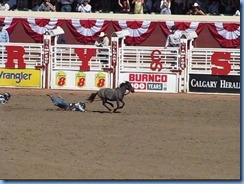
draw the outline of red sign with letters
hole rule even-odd
[[[231,69],[231,64],[229,62],[231,57],[230,53],[226,52],[216,52],[212,55],[211,60],[213,65],[215,65],[215,67],[212,67],[212,75],[228,75]],[[219,68],[220,67],[222,68]]]

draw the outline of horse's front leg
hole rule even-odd
[[[121,109],[123,108],[125,104],[123,100],[121,100],[122,106],[118,107]]]
[[[120,108],[119,104],[119,100],[116,101],[117,107],[112,111],[115,112]]]

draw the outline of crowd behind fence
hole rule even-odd
[[[162,8],[161,4],[163,1],[167,1],[169,5],[170,14],[186,14],[191,10],[194,3],[198,4],[201,10],[203,10],[204,14],[219,15],[240,15],[240,5],[240,1],[236,0],[212,0],[214,1],[206,0],[194,0],[196,1],[189,0],[139,0],[143,3],[142,6],[143,11],[140,13],[147,14],[158,14],[161,12]],[[91,12],[104,13],[127,13],[131,14],[135,13],[135,3],[133,3],[133,0],[71,0],[72,1],[47,0],[55,7],[55,11],[60,11],[77,12],[78,8],[76,8],[86,1],[88,2],[89,6],[91,6]],[[38,11],[38,9],[45,0],[34,0],[30,1],[24,0],[9,0],[5,2],[5,0],[1,0],[0,10],[5,10],[5,6],[4,3],[7,3],[9,7],[8,10],[14,10],[27,11],[31,10],[34,11]],[[125,12],[120,5],[124,3],[122,2],[124,1],[128,2],[129,6],[129,10]],[[61,9],[63,4],[71,6],[67,10]],[[45,10],[41,11],[53,11],[48,8]],[[236,14],[237,10],[239,13]]]

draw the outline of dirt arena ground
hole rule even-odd
[[[87,104],[87,112],[58,111],[46,94],[51,93],[62,96],[70,102],[75,102],[86,99],[92,91],[70,91],[30,89],[16,89],[0,88],[0,93],[7,91],[13,95],[7,104],[0,104],[0,179],[82,179],[147,179],[153,180],[190,179],[240,179],[240,96],[230,95],[173,94],[139,93],[130,94],[125,97],[125,107],[117,113],[109,114],[99,100]]]

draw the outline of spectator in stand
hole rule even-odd
[[[0,5],[0,11],[9,11],[10,9],[10,7],[7,1],[8,0],[3,0],[1,4]]]
[[[171,0],[162,0],[160,6],[161,10],[160,14],[171,14],[171,8],[170,10],[171,4]]]
[[[176,0],[172,1],[172,14],[177,14],[179,15],[184,14],[186,6],[186,0]]]
[[[120,9],[120,13],[130,13],[130,5],[129,0],[122,0],[122,3],[121,0],[118,0],[118,2]]]
[[[193,0],[186,0],[185,13],[184,11],[185,15],[191,8],[192,10],[192,7],[195,1]]]
[[[17,9],[20,10],[24,10],[24,11],[28,10],[28,0],[18,0],[17,3]]]
[[[233,0],[234,9],[234,13],[236,10],[240,10],[240,0]]]
[[[236,10],[235,14],[232,16],[240,16],[240,10]]]
[[[55,11],[55,6],[51,4],[50,0],[44,0],[42,4],[41,4],[37,10],[38,11],[46,11],[50,12],[51,11]]]
[[[105,12],[110,12],[111,11],[112,13],[111,7],[111,3],[112,5],[111,0],[100,0],[99,2],[100,6],[99,11],[100,13]]]
[[[156,13],[160,13],[161,9],[160,8],[161,0],[153,0],[152,11]]]
[[[218,0],[214,0],[212,1],[211,1],[210,5],[208,7],[208,13],[212,15],[219,15],[219,4]]]
[[[4,29],[5,24],[2,22],[0,22],[0,42],[3,43],[8,43],[9,41],[9,35],[6,29]]]
[[[189,15],[205,15],[205,14],[200,8],[198,4],[199,3],[194,3],[193,8],[189,10],[186,14]]]
[[[228,15],[233,15],[233,13],[234,5],[232,0],[220,0],[220,8],[221,12],[219,13],[223,14]]]
[[[8,0],[8,3],[10,7],[10,10],[12,10],[16,9],[17,5],[17,0]]]
[[[150,14],[152,11],[152,0],[144,0],[144,7],[143,7],[145,15],[146,14]]]
[[[92,8],[91,5],[90,5],[88,0],[84,0],[81,4],[77,4],[77,12],[86,13],[91,13],[92,12]]]
[[[240,4],[237,4],[235,8],[235,12],[233,16],[240,16]]]
[[[134,13],[137,14],[143,14],[143,12],[144,0],[133,0],[132,3],[133,5],[134,3]]]
[[[100,2],[96,0],[90,0],[89,4],[92,6],[92,9],[94,12],[98,12],[100,8]],[[117,3],[117,2],[116,1],[116,3]]]
[[[60,5],[60,11],[63,12],[71,12],[72,10],[72,5],[74,1],[75,0],[57,0],[57,3],[61,4]]]

